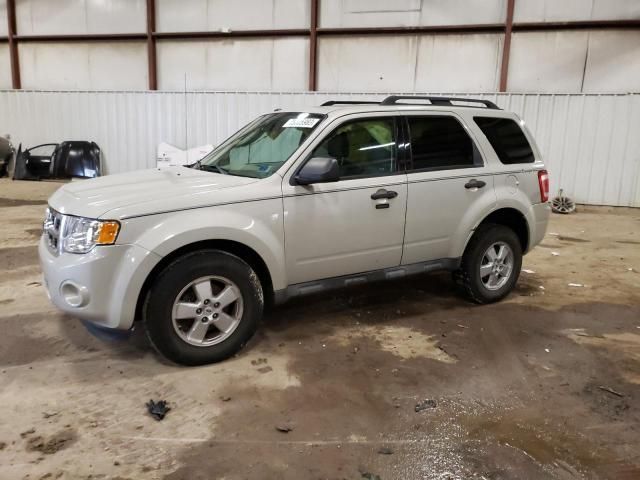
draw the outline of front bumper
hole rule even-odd
[[[135,318],[137,300],[145,279],[160,257],[137,245],[131,244],[124,245],[98,246],[86,254],[77,254],[63,253],[57,256],[53,255],[47,247],[44,235],[40,241],[38,251],[45,284],[49,297],[53,304],[65,313],[96,324],[102,327],[125,330],[130,329]]]

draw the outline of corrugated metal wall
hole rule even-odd
[[[380,99],[386,94],[355,94],[247,92],[75,92],[0,91],[0,134],[10,133],[16,145],[20,142],[29,147],[43,143],[74,139],[94,139],[103,149],[107,174],[154,166],[156,145],[164,141],[183,148],[209,143],[217,144],[254,117],[277,108],[303,110],[306,106],[317,105],[328,99]],[[580,203],[625,206],[640,206],[640,94],[477,94],[464,95],[491,99],[503,108],[514,111],[524,119],[536,138],[551,173],[553,194],[560,188]]]

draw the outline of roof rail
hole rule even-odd
[[[490,109],[499,109],[499,107],[494,103],[488,100],[465,98],[448,97],[428,96],[393,95],[384,99],[379,105],[394,105],[398,104],[398,100],[428,100],[433,106],[453,106],[452,101],[475,103],[481,104]]]
[[[343,100],[333,100],[322,103],[321,106],[345,105],[371,104],[376,104],[376,105],[380,104],[380,102],[374,101],[353,101],[347,100],[341,101]]]

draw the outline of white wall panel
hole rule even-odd
[[[589,50],[586,67],[583,91],[588,92],[609,92],[613,91],[626,92],[640,92],[640,30],[634,31],[590,31],[589,36]]]
[[[0,0],[0,36],[6,36],[8,32],[7,9],[7,0]]]
[[[640,18],[640,1],[636,0],[516,0],[514,11],[514,22],[547,22],[593,20],[634,19]]]
[[[512,39],[507,90],[517,92],[581,92],[582,83],[588,40],[588,32],[580,31],[576,32],[560,31],[558,32],[524,32],[514,33]]]
[[[41,143],[71,139],[95,140],[103,149],[106,173],[114,173],[155,166],[156,145],[164,140],[181,148],[210,143],[217,144],[256,116],[279,108],[304,111],[306,106],[317,105],[329,99],[381,99],[387,94],[272,93],[174,92],[66,92],[0,91],[0,133],[10,133],[16,143],[32,146]],[[515,112],[523,118],[536,139],[551,175],[551,192],[554,196],[559,188],[580,203],[640,207],[640,116],[640,94],[613,95],[493,94],[474,93],[469,96],[491,99],[501,107]]]
[[[184,0],[156,0],[157,31],[215,31],[227,29],[236,30],[268,29],[273,28],[308,28],[310,20],[310,0],[189,0],[187,7]]]
[[[498,91],[503,35],[446,35],[444,36],[421,36],[419,42],[415,83],[412,90],[419,91]]]
[[[158,43],[158,75],[160,88],[167,90],[184,90],[185,74],[187,89],[194,90],[210,89],[227,90],[301,90],[307,89],[308,65],[308,40],[303,38],[282,38],[284,39],[189,41],[163,41]]]
[[[11,69],[10,62],[10,57],[8,44],[0,44],[0,89],[8,89],[12,87]]]
[[[66,89],[145,89],[148,81],[148,73],[146,61],[146,45],[138,42],[115,42],[110,44],[104,43],[27,43],[19,45],[19,53],[21,65],[21,78],[23,88]]]
[[[504,22],[507,0],[345,0],[321,0],[320,5],[320,26],[325,27],[360,27],[393,26],[441,25],[481,24],[496,23]]]
[[[320,38],[319,43],[318,68],[318,85],[320,90],[331,91],[390,91],[394,90],[409,91],[413,89],[418,41],[417,36],[401,36],[397,37],[372,37],[350,38],[342,37]]]
[[[319,56],[318,79],[319,89],[327,91],[390,91],[394,90],[409,91],[492,91],[497,89],[502,45],[502,35],[470,35],[371,37],[350,38],[344,37],[321,38],[319,42]]]
[[[23,35],[60,34],[109,33],[121,33],[142,32],[146,31],[146,0],[17,0],[16,5],[16,15],[17,31]]]

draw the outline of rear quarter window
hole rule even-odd
[[[535,159],[531,146],[520,126],[514,120],[506,118],[487,117],[484,116],[480,117],[473,117],[475,122],[490,142],[500,161],[504,164],[512,164],[533,163]]]

